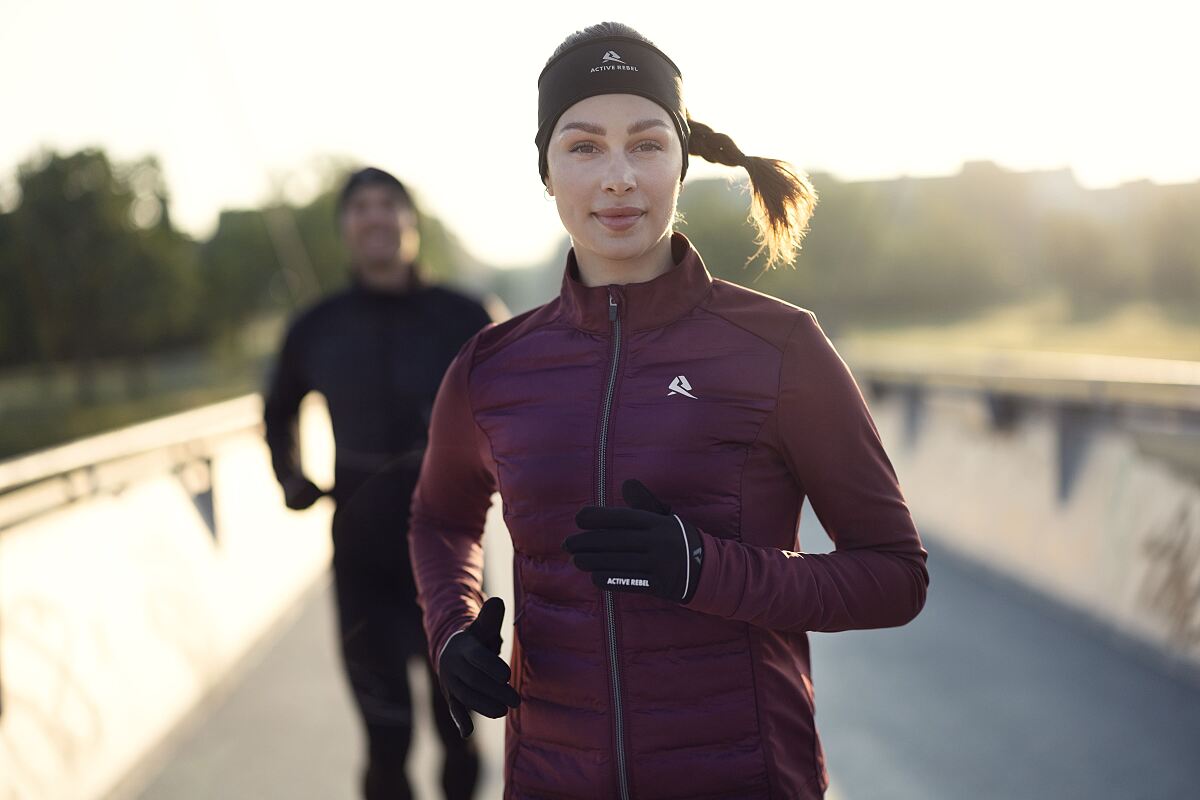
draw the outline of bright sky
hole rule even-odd
[[[1192,0],[967,2],[963,0],[684,3],[612,2],[387,3],[358,0],[308,4],[291,0],[0,0],[0,178],[11,203],[15,166],[44,145],[66,150],[98,144],[120,159],[156,153],[165,167],[176,221],[198,237],[211,233],[219,209],[263,202],[275,182],[305,200],[321,157],[333,155],[382,166],[408,181],[475,253],[494,263],[519,264],[543,258],[563,233],[552,203],[544,198],[535,165],[536,78],[549,53],[572,31],[606,18],[627,22],[652,39],[680,65],[692,116],[732,136],[747,153],[783,158],[848,179],[952,173],[967,159],[991,159],[1013,169],[1071,167],[1087,186],[1104,186],[1140,178],[1176,183],[1200,179],[1200,119],[1195,82],[1200,74],[1200,5]],[[694,166],[688,177],[721,171]]]

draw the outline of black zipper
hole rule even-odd
[[[615,624],[614,600],[612,591],[604,590],[604,601],[613,704],[619,793],[621,800],[629,800],[629,796],[624,740],[623,709]],[[621,349],[621,322],[619,314],[619,307],[610,289],[609,294],[609,317],[612,333],[613,347],[602,417],[598,457],[597,505],[602,506],[606,504],[606,464],[608,432]]]

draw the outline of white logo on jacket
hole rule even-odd
[[[669,391],[667,396],[671,396],[677,394],[683,395],[693,399],[698,399],[695,395],[691,394],[692,387],[685,376],[681,375],[674,378],[669,385]]]

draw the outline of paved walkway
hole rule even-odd
[[[150,800],[355,800],[364,740],[336,651],[336,614],[331,584],[313,593],[259,663],[253,665],[218,707],[182,740],[175,754],[140,797]],[[420,798],[436,798],[438,747],[425,701],[428,689],[423,670],[411,670],[414,691],[420,693],[416,704],[418,731],[410,757],[410,774]],[[479,798],[499,797],[502,789],[499,771],[503,742],[503,721],[477,720],[476,728],[488,765]]]
[[[944,553],[933,539],[929,606],[915,623],[900,630],[814,635],[814,666],[819,722],[839,800],[1005,798],[1187,798],[1200,796],[1200,685],[1192,678],[1172,674],[1154,657],[1124,644],[1055,605]],[[283,798],[353,799],[361,739],[334,653],[332,598],[327,590],[312,595],[293,623],[263,659],[182,745],[142,796],[151,800]],[[418,740],[412,761],[421,796],[432,799],[434,746],[428,734]],[[499,798],[500,724],[488,723],[481,729],[492,768],[479,797]]]
[[[1126,643],[1047,600],[938,551],[932,541],[930,596],[924,613],[903,629],[813,635],[818,722],[843,800],[1070,798],[1137,800],[1200,797],[1200,684],[1194,675],[1173,674],[1158,657]]]

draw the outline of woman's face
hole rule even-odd
[[[554,196],[561,219],[573,242],[578,257],[585,259],[590,255],[609,261],[638,260],[669,237],[679,195],[682,158],[681,143],[667,112],[654,102],[640,96],[628,94],[606,94],[587,98],[571,106],[558,120],[548,146],[548,191]]]

